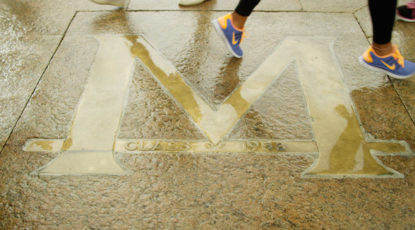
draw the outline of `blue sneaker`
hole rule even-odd
[[[212,23],[218,34],[222,39],[226,45],[229,50],[235,57],[240,58],[243,56],[243,52],[241,48],[240,49],[240,45],[244,37],[244,31],[239,29],[235,28],[232,22],[232,19],[231,14],[228,14],[224,16],[219,18],[212,21]]]
[[[405,60],[396,47],[394,53],[387,56],[378,56],[375,52],[372,47],[369,47],[367,51],[359,58],[360,63],[365,66],[371,69],[381,71],[392,77],[399,79],[403,79],[411,77],[415,74],[415,63]]]

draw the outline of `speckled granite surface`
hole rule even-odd
[[[39,177],[28,175],[32,170],[47,162],[52,157],[7,151],[10,154],[2,154],[1,160],[10,164],[2,164],[2,180],[7,182],[2,185],[1,213],[3,229],[15,226],[22,228],[47,228],[112,229],[116,228],[159,229],[173,228],[184,229],[252,229],[305,228],[348,229],[352,228],[409,229],[414,228],[414,210],[415,162],[413,157],[385,157],[381,158],[386,164],[405,174],[405,179],[303,179],[298,175],[313,162],[312,156],[237,154],[214,155],[164,154],[118,155],[122,163],[130,169],[136,171],[133,175],[121,177],[100,176],[64,177]]]

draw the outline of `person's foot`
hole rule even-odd
[[[408,78],[415,75],[415,63],[405,60],[396,47],[394,47],[394,53],[384,56],[378,56],[372,47],[369,47],[367,51],[359,58],[360,63],[365,66],[369,68],[374,70],[381,71],[392,77],[399,79],[403,79]]]
[[[91,1],[98,4],[107,5],[111,5],[120,7],[124,7],[125,0],[89,0]]]
[[[414,1],[402,6],[401,6],[397,8],[397,17],[400,21],[401,20],[408,22],[415,22],[415,1]]]
[[[206,1],[207,0],[179,0],[178,3],[179,5],[184,6],[188,6],[197,5],[202,3]]]
[[[224,16],[219,18],[212,21],[212,23],[218,34],[221,38],[225,44],[228,49],[235,57],[240,58],[243,56],[243,52],[241,48],[240,49],[240,45],[244,37],[244,30],[239,29],[234,26],[232,21],[232,17],[231,14],[228,14]]]

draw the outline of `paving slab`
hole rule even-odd
[[[66,228],[209,229],[343,228],[414,228],[413,212],[415,177],[415,126],[401,95],[386,76],[368,71],[359,65],[357,58],[368,46],[367,38],[352,13],[288,12],[255,12],[247,25],[250,35],[242,44],[245,54],[243,59],[232,58],[219,41],[209,21],[225,13],[212,11],[127,11],[77,12],[0,156],[0,228]]]
[[[71,1],[46,1],[42,0],[36,1],[19,1],[1,0],[0,7],[1,62],[2,66],[0,74],[1,79],[0,86],[1,91],[0,100],[1,113],[0,122],[1,129],[0,134],[0,148],[1,150],[36,86],[59,43],[65,31],[69,25],[77,10],[112,9],[115,7],[97,5],[85,0]]]
[[[3,147],[23,109],[41,76],[59,42],[60,37],[51,35],[43,35],[29,34],[26,25],[11,12],[9,6],[4,6],[4,1],[1,6],[0,31],[1,38],[0,47],[1,68],[0,77],[0,107],[2,108],[0,112],[0,150]]]
[[[51,35],[62,35],[68,26],[76,11],[87,10],[107,10],[114,9],[114,7],[110,6],[97,5],[87,0],[79,0],[71,1],[59,0],[55,1],[49,0],[36,0],[32,1],[28,0],[17,1],[9,0],[1,0],[0,4],[2,16],[10,15],[10,18],[22,24],[23,33],[33,33]]]
[[[22,38],[18,40],[13,40],[3,39],[2,46],[2,57],[1,62],[3,67],[0,75],[1,79],[0,86],[0,107],[1,105],[0,118],[1,129],[0,136],[0,149],[5,143],[24,108],[42,74],[50,59],[50,57],[58,45],[60,38],[55,36],[31,36],[28,38]]]

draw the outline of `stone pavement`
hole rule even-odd
[[[226,50],[211,26],[210,21],[233,9],[238,0],[211,0],[197,7],[178,7],[175,0],[130,0],[125,11],[108,6],[96,5],[86,0],[0,0],[0,50],[1,56],[0,109],[0,229],[7,229],[324,229],[415,229],[415,78],[396,80],[361,67],[356,59],[368,47],[372,34],[366,0],[263,0],[247,23],[248,36],[242,45],[245,55],[243,59],[234,59]],[[408,60],[415,61],[415,24],[396,22],[394,33],[394,41]]]

